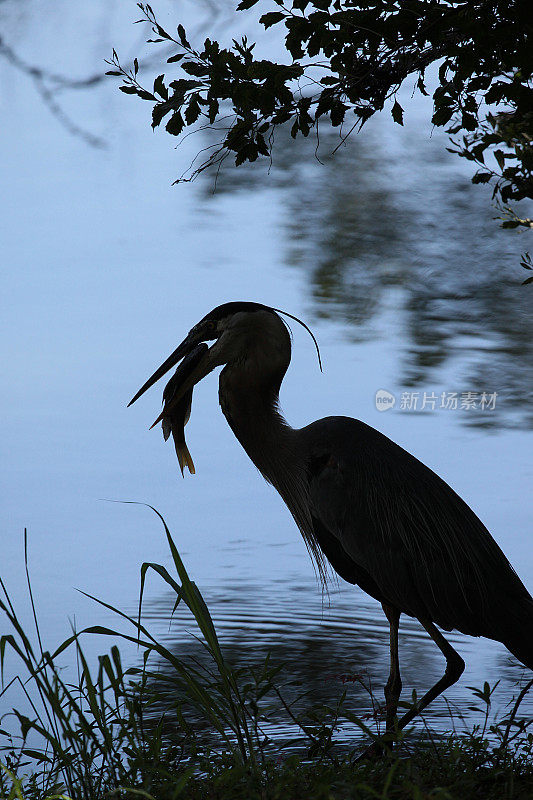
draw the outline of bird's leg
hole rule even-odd
[[[451,645],[447,641],[432,622],[419,619],[420,622],[445,656],[446,660],[446,669],[442,678],[424,695],[420,701],[407,712],[397,723],[396,730],[401,730],[419,714],[440,694],[456,682],[464,671],[465,665],[463,660]],[[389,697],[393,698],[397,704],[401,686],[397,650],[397,630],[398,622],[394,623],[389,617],[389,612],[395,610],[384,606],[384,610],[389,620],[391,628],[391,673],[385,692],[387,703],[387,733],[393,729],[396,707],[392,716],[389,715]],[[378,739],[364,751],[358,760],[373,759],[383,754],[383,746]],[[393,651],[393,637],[395,637],[396,645],[396,659],[398,682],[390,681],[394,671]],[[388,687],[396,686],[397,695]],[[396,626],[396,633],[392,632]]]
[[[443,677],[424,695],[420,701],[407,712],[398,722],[398,730],[400,730],[408,724],[440,694],[456,682],[464,671],[465,663],[461,657],[448,642],[432,622],[420,619],[420,622],[444,655],[446,659],[446,668]]]
[[[390,627],[390,673],[384,690],[386,705],[386,734],[393,733],[397,712],[398,703],[402,686],[399,664],[398,641],[398,633],[400,614],[394,607],[381,603]],[[386,737],[385,741],[377,739],[363,751],[357,760],[373,760],[382,756],[385,748],[392,749],[392,742]]]
[[[384,690],[386,705],[386,732],[388,733],[394,730],[394,723],[397,713],[398,703],[402,687],[399,663],[398,642],[398,633],[400,614],[394,607],[382,603],[383,610],[388,620],[390,628],[390,673]]]

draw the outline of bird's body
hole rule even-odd
[[[418,619],[444,653],[448,664],[445,675],[397,725],[402,728],[430,701],[460,676],[465,663],[434,626],[501,641],[527,667],[533,670],[533,600],[485,526],[463,500],[439,476],[398,445],[363,422],[347,417],[326,417],[300,429],[292,429],[281,416],[278,404],[279,389],[290,362],[291,346],[286,326],[273,309],[257,304],[235,303],[217,308],[205,317],[137,395],[147,388],[199,339],[217,339],[195,374],[181,387],[182,396],[215,366],[224,364],[219,383],[220,406],[233,432],[263,476],[277,489],[293,516],[323,578],[328,564],[345,580],[360,587],[381,603],[391,625],[391,673],[386,689],[388,729],[392,729],[401,687],[398,657],[398,622],[401,612]]]
[[[429,620],[449,631],[454,629],[473,636],[483,636],[501,641],[524,663],[533,669],[533,600],[503,553],[480,520],[463,500],[437,475],[413,456],[382,434],[360,421],[344,417],[330,417],[311,424],[300,433],[311,440],[309,493],[314,515],[314,531],[321,548],[334,568],[345,580],[357,584],[378,600],[412,617]],[[331,503],[325,498],[337,498]]]
[[[254,464],[283,497],[321,569],[324,565],[321,553],[342,578],[361,587],[368,594],[410,616],[430,620],[446,630],[500,640],[533,670],[533,600],[495,541],[468,505],[432,470],[381,433],[358,419],[336,416],[320,419],[301,429],[292,429],[279,412],[277,390],[288,366],[289,341],[281,351],[275,350],[254,358],[252,347],[249,360],[225,367],[220,376],[219,401],[227,421]],[[270,364],[269,391],[258,391],[265,386],[264,369],[258,377],[256,364]],[[531,641],[523,641],[524,623],[530,624]]]

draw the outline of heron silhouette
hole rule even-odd
[[[279,411],[279,391],[291,359],[291,337],[276,309],[254,302],[231,302],[215,308],[191,329],[185,339],[133,397],[132,403],[182,359],[189,358],[189,366],[174,377],[170,393],[166,389],[165,407],[157,422],[181,410],[181,420],[189,413],[193,387],[217,366],[223,366],[218,383],[221,409],[236,437],[265,479],[275,487],[291,512],[322,579],[326,581],[328,564],[346,581],[357,586],[381,603],[390,627],[390,673],[385,688],[387,733],[402,729],[434,699],[458,680],[466,665],[438,628],[501,641],[525,666],[533,670],[533,600],[506,557],[477,516],[446,482],[404,449],[364,422],[343,416],[326,417],[299,429],[292,429]],[[401,613],[417,619],[447,659],[444,675],[398,721],[397,710],[402,686],[398,652],[398,627]],[[214,340],[212,347],[199,349],[198,344]]]

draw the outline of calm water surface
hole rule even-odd
[[[315,143],[287,143],[280,134],[273,168],[222,169],[213,194],[214,176],[177,188],[170,185],[210,137],[190,138],[175,152],[170,139],[149,129],[149,106],[121,94],[111,80],[53,95],[61,113],[43,100],[43,83],[30,78],[5,50],[0,65],[4,195],[0,225],[4,269],[1,349],[4,384],[1,396],[3,574],[17,602],[26,608],[21,531],[29,529],[31,570],[43,633],[50,648],[69,634],[69,617],[78,626],[115,621],[73,590],[76,586],[132,612],[136,607],[139,566],[144,560],[170,564],[159,523],[145,508],[104,503],[102,499],[149,501],[165,515],[190,572],[203,591],[228,654],[237,664],[261,663],[268,650],[287,665],[283,681],[290,692],[304,686],[317,701],[335,701],[346,688],[353,709],[369,711],[368,699],[351,677],[363,675],[380,692],[388,670],[388,627],[377,603],[343,582],[322,598],[302,541],[287,511],[242,452],[218,409],[216,375],[209,376],[197,391],[187,439],[198,473],[182,481],[172,447],[148,427],[161,406],[158,387],[127,411],[126,401],[209,308],[231,299],[253,299],[285,308],[313,324],[326,366],[321,376],[309,338],[295,326],[293,361],[280,396],[287,419],[296,427],[330,413],[354,415],[383,431],[438,472],[469,502],[492,532],[528,586],[533,587],[531,532],[533,337],[530,287],[521,288],[520,252],[530,247],[526,237],[498,229],[489,193],[469,184],[469,168],[445,151],[446,141],[427,124],[428,108],[417,100],[401,130],[384,115],[331,157],[337,138],[323,134],[319,161],[313,158]],[[114,45],[124,59],[143,52],[134,3],[56,3],[44,13],[42,2],[6,0],[0,7],[1,34],[23,62],[81,79],[99,72]],[[500,644],[450,635],[469,666],[460,684],[446,694],[472,724],[468,686],[501,680],[494,704],[503,710],[523,672]],[[443,672],[442,657],[415,622],[407,620],[402,625],[401,654],[405,690],[423,690]],[[171,600],[154,581],[146,602],[147,621],[176,648],[194,655],[193,625],[179,615],[168,632]],[[442,393],[497,395],[494,410],[440,408]],[[448,726],[446,703],[435,702],[426,718],[440,730]],[[376,410],[375,394],[380,388],[395,394],[395,407],[383,414]],[[235,21],[222,7],[218,19],[222,38],[235,34]],[[207,19],[203,9],[184,7],[199,36]],[[174,20],[175,4],[161,5],[165,20]],[[106,643],[90,639],[86,647],[94,656]]]

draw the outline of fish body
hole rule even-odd
[[[195,473],[194,464],[185,440],[184,429],[190,417],[192,402],[193,389],[188,390],[178,402],[174,402],[174,398],[180,388],[198,364],[208,349],[208,345],[200,342],[181,362],[163,392],[163,409],[161,417],[163,434],[165,441],[172,435],[181,472],[184,476],[184,470],[186,466],[191,474]],[[164,413],[167,408],[169,413]]]

